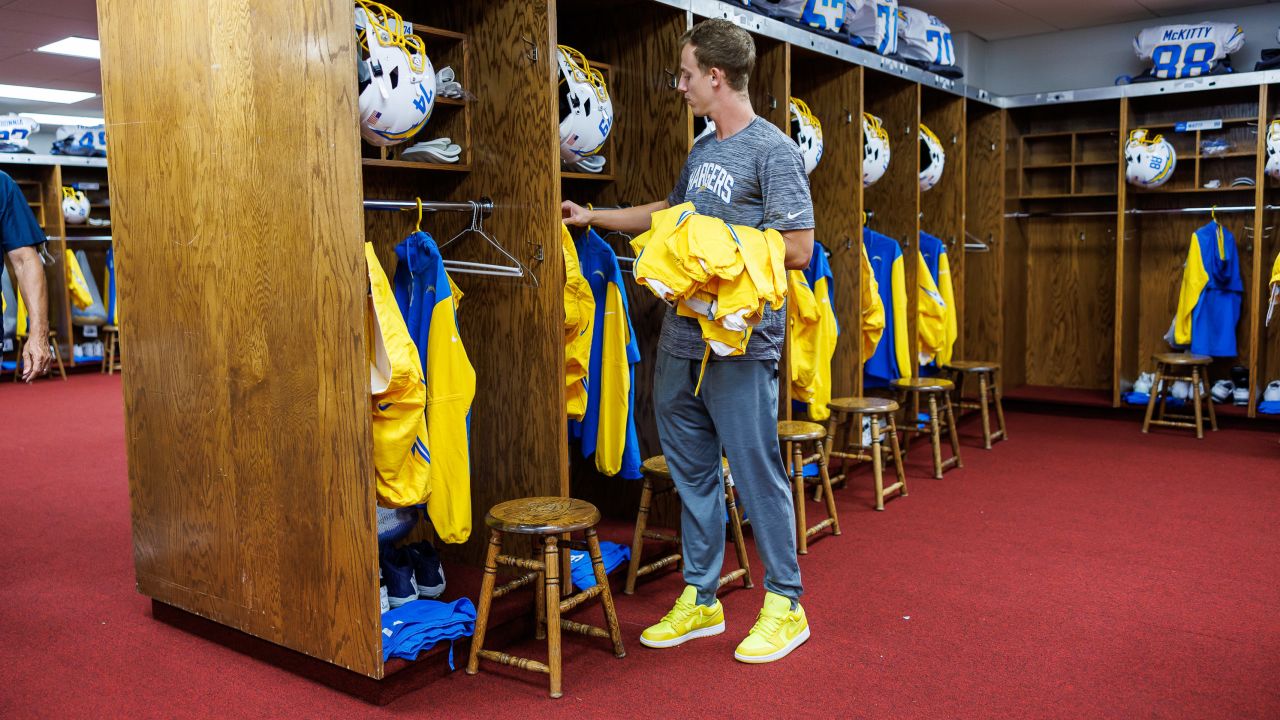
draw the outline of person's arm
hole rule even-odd
[[[29,325],[29,335],[23,351],[23,381],[30,382],[48,371],[51,359],[48,343],[48,312],[45,271],[35,247],[21,247],[9,252],[9,258],[13,265],[18,285],[28,311]]]
[[[784,264],[787,270],[803,270],[809,265],[814,245],[814,228],[780,231],[784,241],[786,249]]]
[[[563,221],[566,225],[579,226],[593,225],[605,230],[622,232],[634,235],[645,232],[651,227],[651,214],[671,207],[666,199],[644,205],[627,208],[606,210],[592,210],[584,208],[570,201],[562,201],[562,211]]]

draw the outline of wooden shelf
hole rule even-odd
[[[1090,167],[1113,166],[1117,166],[1119,161],[1115,159],[1111,160],[1087,161],[1077,161],[1072,164],[1076,167]]]
[[[426,41],[433,39],[443,41],[459,42],[467,40],[466,34],[425,25],[406,20],[405,22],[411,26],[413,34],[420,36]]]
[[[1087,198],[1114,197],[1118,194],[1115,192],[1108,192],[1106,193],[1061,193],[1053,194],[1025,195],[1019,196],[1015,199],[1022,200],[1060,199],[1069,198]]]
[[[575,172],[562,170],[561,175],[562,179],[597,181],[611,181],[615,178],[612,173],[593,173]]]
[[[436,100],[434,101],[436,106],[453,107],[465,107],[466,103],[465,100],[448,97],[437,96]]]
[[[1217,118],[1211,118],[1207,120],[1189,120],[1167,123],[1159,123],[1153,124],[1138,122],[1132,124],[1133,129],[1164,130],[1173,130],[1179,124],[1185,122],[1205,122]],[[1251,117],[1231,118],[1225,118],[1221,119],[1223,126],[1253,123],[1259,121],[1255,115]],[[1214,132],[1220,130],[1220,128],[1207,129],[1198,130],[1200,132]],[[1185,131],[1188,132],[1198,132],[1197,131]]]
[[[470,172],[470,164],[453,164],[429,163],[401,160],[385,160],[374,158],[362,158],[362,165],[366,167],[394,168],[432,171],[461,172]]]
[[[1176,194],[1191,193],[1253,192],[1257,189],[1252,186],[1245,186],[1214,188],[1202,188],[1168,189],[1161,188],[1149,189],[1143,189],[1135,186],[1131,186],[1131,192],[1144,195]]]
[[[1211,154],[1201,154],[1194,156],[1197,159],[1205,160],[1237,158],[1246,157],[1256,157],[1257,153],[1256,150],[1247,150],[1245,151],[1235,151],[1223,153]]]
[[[1023,166],[1024,170],[1046,169],[1063,168],[1068,168],[1072,167],[1074,163],[1070,162],[1059,162],[1055,163],[1028,164]]]

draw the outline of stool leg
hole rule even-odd
[[[984,447],[988,450],[992,449],[992,445],[989,414],[988,403],[988,385],[986,373],[979,373],[979,398],[984,440]]]
[[[884,511],[883,482],[882,474],[883,470],[882,445],[878,420],[873,414],[870,418],[871,442],[870,452],[873,463],[873,476],[875,488],[876,504],[875,510]]]
[[[1157,397],[1162,391],[1162,366],[1157,364],[1155,376],[1153,381],[1142,428],[1142,433],[1148,433]]]
[[[108,375],[113,375],[115,368],[118,343],[118,332],[112,334],[109,340],[109,350]]]
[[[475,675],[478,671],[479,653],[482,648],[492,601],[497,569],[496,560],[501,548],[501,534],[496,530],[491,530],[489,546],[486,555],[484,570],[475,626],[470,653],[466,669],[467,675]]]
[[[960,447],[953,404],[949,395],[944,394],[946,422],[954,457],[956,461],[956,467],[963,468],[963,464]]]
[[[1201,404],[1201,384],[1199,369],[1198,367],[1192,367],[1192,374],[1191,376],[1192,388],[1190,395],[1193,402],[1193,409],[1197,439],[1203,439],[1203,414]]]
[[[560,592],[560,560],[558,546],[558,538],[554,535],[548,535],[545,540],[544,557],[545,577],[545,588],[546,600],[549,682],[549,693],[552,698],[562,697],[561,684],[561,653]]]
[[[828,458],[822,441],[816,441],[815,444],[818,456],[818,466],[821,485],[825,490],[827,513],[832,522],[833,535],[841,534],[836,506],[833,492],[831,487],[828,466]]]
[[[596,583],[602,587],[601,597],[610,636],[616,657],[623,658],[626,654],[623,644],[620,628],[608,580],[603,563],[597,534],[595,528],[589,528],[585,531]]]
[[[899,449],[898,438],[895,418],[891,412],[888,416],[889,428],[889,437],[890,447],[892,451],[895,468],[896,476],[898,480],[902,485],[902,489],[900,495],[904,497],[908,495],[901,453]]]
[[[643,546],[643,534],[647,527],[647,519],[649,514],[652,497],[652,481],[649,477],[644,476],[639,510],[634,531],[630,557],[624,590],[624,594],[633,595],[638,574]]]
[[[534,593],[535,599],[535,639],[540,640],[546,639],[546,596],[544,588],[546,587],[546,576],[545,571],[540,571],[536,573],[535,589]],[[536,542],[535,544],[535,554],[536,552]]]
[[[792,474],[793,492],[796,511],[797,554],[807,554],[807,522],[805,516],[805,486],[803,476],[803,452],[800,443],[791,443],[792,449]]]
[[[998,371],[993,371],[992,376],[992,382],[995,408],[1000,435],[1000,440],[1008,440],[1008,435],[1002,405],[1001,386],[998,375]]]
[[[741,517],[736,502],[736,494],[731,481],[726,478],[725,487],[726,507],[729,515],[732,534],[739,565],[745,571],[743,580],[745,588],[753,588],[753,583],[751,577],[749,562],[741,524]]]
[[[60,376],[62,380],[66,381],[67,377],[61,353],[60,345],[56,339],[50,341],[50,346],[53,355],[56,360]]]
[[[1216,411],[1214,407],[1214,404],[1208,394],[1207,386],[1205,391],[1206,397],[1205,403],[1208,409],[1208,413],[1212,430],[1215,432],[1219,429],[1216,420]],[[1202,380],[1207,385],[1209,378],[1207,368],[1205,374]]]
[[[928,394],[928,400],[931,443],[934,466],[935,478],[940,479],[943,477],[941,454],[941,447],[940,426],[938,418],[938,404],[934,393]]]

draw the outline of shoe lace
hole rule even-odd
[[[674,625],[688,616],[694,609],[694,603],[684,600],[684,598],[678,598],[672,609],[662,618],[662,622],[666,622]]]
[[[783,615],[771,615],[762,609],[750,633],[752,635],[760,634],[766,636],[772,636],[778,631],[785,619]]]

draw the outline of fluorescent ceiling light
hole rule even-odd
[[[85,58],[100,59],[100,40],[72,36],[38,48],[37,51]]]
[[[0,84],[0,97],[34,101],[67,104],[78,102],[95,96],[95,93],[13,85]]]
[[[76,125],[95,126],[103,124],[103,118],[80,116],[34,113],[19,113],[20,116],[29,118],[39,123],[49,125]]]

